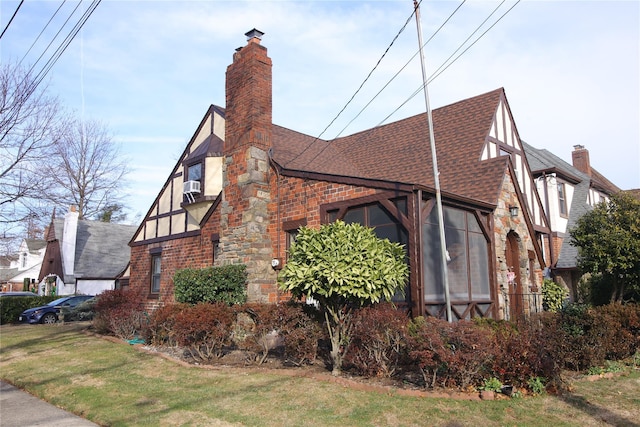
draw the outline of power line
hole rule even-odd
[[[7,30],[11,24],[16,15],[24,2],[24,0],[21,0],[21,1],[17,7],[9,21],[4,29],[0,35],[0,39],[2,38]]]
[[[345,110],[355,97],[360,91],[384,58],[390,49],[408,24],[415,13],[415,9],[414,9],[404,24],[395,36],[380,58],[359,87],[339,112],[318,136],[306,147],[292,159],[288,163],[294,161],[301,156],[320,138]],[[316,157],[324,151],[324,147],[311,161],[315,160]]]
[[[67,0],[63,0],[59,7],[58,8],[51,17],[47,23],[40,32],[32,44],[22,58],[18,64],[18,65],[22,64],[22,63],[26,57],[30,52],[42,35],[52,21],[65,3],[66,1]]]
[[[47,62],[40,72],[36,75],[34,84],[33,85],[33,91],[39,85],[69,45],[101,2],[103,0],[94,0],[84,13],[80,19],[72,29],[65,39]]]
[[[442,65],[438,68],[439,72],[435,73],[435,71],[429,78],[427,84],[431,83],[434,80],[440,75],[454,63],[464,54],[472,47],[512,10],[521,0],[518,0],[502,15],[470,45],[463,51],[452,61],[443,68],[442,69]],[[412,95],[408,98],[390,114],[375,126],[377,127],[383,124],[401,108],[415,96],[422,91],[424,85],[420,85],[420,87],[414,91]],[[478,28],[485,24],[484,22],[478,27]],[[466,39],[465,41],[461,46],[466,43]],[[476,29],[474,33],[478,30]]]
[[[359,117],[364,111],[409,64],[418,54],[420,51],[419,49],[405,64],[383,87],[337,135],[311,159],[306,163],[307,165],[316,159],[319,155],[323,153],[333,140],[337,139],[346,129],[349,125]],[[426,46],[440,31],[460,9],[465,4],[466,0],[463,0],[423,45],[422,47]],[[318,136],[294,158],[290,162],[295,160],[307,151],[331,125],[345,109],[346,105],[345,106],[324,131]],[[376,65],[378,65],[393,43],[408,24],[416,12],[416,8],[420,6],[421,1],[414,8],[411,15],[407,19],[404,25],[385,52]],[[366,78],[368,79],[373,71],[373,69]],[[349,102],[351,102],[355,96],[354,94]],[[362,84],[358,90],[358,91],[362,88]]]
[[[419,49],[388,82],[383,86],[381,90],[374,95],[374,96],[358,113],[334,138],[335,139],[339,137],[371,104],[388,86],[392,82],[396,79],[399,75],[413,60],[420,52]],[[440,26],[422,46],[423,49],[439,32],[458,11],[467,0],[463,0],[458,6]]]
[[[36,60],[31,66],[29,73],[33,72],[35,68],[38,63],[47,52],[58,36],[63,30],[64,28],[80,6],[81,2],[80,1],[69,15],[60,28],[56,33],[47,46],[44,50]],[[52,59],[50,58],[47,63]]]

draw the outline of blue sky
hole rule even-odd
[[[246,43],[244,33],[255,27],[264,32],[263,43],[273,61],[273,122],[317,137],[346,104],[410,16],[413,5],[411,0],[379,1],[103,1],[48,75],[49,90],[60,98],[64,106],[80,115],[105,122],[131,161],[129,208],[131,217],[145,215],[210,104],[224,106],[224,78],[234,50]],[[428,86],[432,109],[504,86],[521,138],[537,148],[546,148],[570,163],[573,145],[582,144],[589,150],[592,165],[622,189],[640,188],[640,1],[504,1],[466,1],[425,48],[428,76],[435,72],[497,7],[495,14],[471,37],[472,42],[513,5],[513,9]],[[418,47],[416,25],[412,19],[357,97],[322,137],[328,139],[376,126],[411,96],[421,85],[420,64],[417,55],[380,95],[375,94],[414,56]],[[62,1],[26,0],[0,42],[0,60],[35,63],[78,2],[67,1],[27,55],[27,51]],[[422,1],[421,18],[424,42],[452,14],[461,1]],[[424,112],[424,99],[420,93],[404,105],[386,123]],[[3,30],[20,1],[1,0],[0,25]],[[75,23],[90,4],[85,0],[69,21]],[[373,103],[358,116],[364,106],[374,97]],[[66,35],[71,27],[67,25],[61,34]],[[51,46],[58,47],[61,36]]]

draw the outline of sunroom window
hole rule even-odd
[[[483,301],[490,299],[488,252],[488,243],[475,216],[469,212],[449,207],[443,207],[447,259],[446,263],[450,297],[453,302]],[[433,208],[423,227],[425,303],[444,302],[444,287],[442,277],[442,267],[437,210]]]
[[[405,253],[408,249],[408,235],[406,231],[396,218],[392,215],[379,203],[370,204],[352,207],[347,209],[343,218],[338,218],[338,210],[331,210],[327,212],[329,220],[332,222],[338,219],[342,219],[346,223],[358,223],[373,228],[375,233],[379,238],[384,239],[404,245]],[[409,287],[408,283],[403,297],[401,290],[397,292],[393,299],[396,302],[409,301]],[[406,200],[393,201],[401,212],[406,213]]]

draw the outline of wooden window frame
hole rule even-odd
[[[567,218],[568,216],[567,195],[566,190],[566,186],[564,182],[558,182],[557,185],[558,201],[559,215],[562,217]]]
[[[162,252],[161,248],[155,248],[150,251],[150,289],[149,287],[150,295],[156,296],[160,294],[161,286],[162,260]],[[155,260],[157,259],[159,263],[159,272],[155,273]],[[157,278],[157,290],[154,289],[154,285]]]

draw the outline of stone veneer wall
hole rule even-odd
[[[509,174],[505,174],[497,208],[494,213],[494,235],[496,259],[496,269],[498,289],[499,318],[504,318],[505,309],[508,305],[507,296],[509,288],[507,276],[508,268],[505,256],[507,237],[510,231],[514,231],[518,237],[518,246],[520,258],[519,267],[523,290],[527,293],[540,293],[542,283],[531,283],[530,276],[527,272],[529,265],[528,251],[534,251],[533,236],[530,236],[522,211],[528,207],[520,205],[513,182]],[[538,307],[534,306],[535,302],[534,298],[525,299],[524,310],[526,314],[540,310],[541,296],[537,300]],[[542,276],[542,270],[536,257],[533,275],[538,281]],[[509,206],[519,206],[518,217],[512,218],[509,211]]]
[[[248,281],[247,293],[249,302],[275,302],[277,293],[276,282],[277,274],[271,267],[271,261],[273,254],[271,239],[267,229],[272,220],[272,214],[268,208],[272,193],[268,179],[270,173],[267,152],[251,145],[227,157],[223,168],[224,197],[220,207],[220,251],[219,264],[240,263],[247,265]]]

